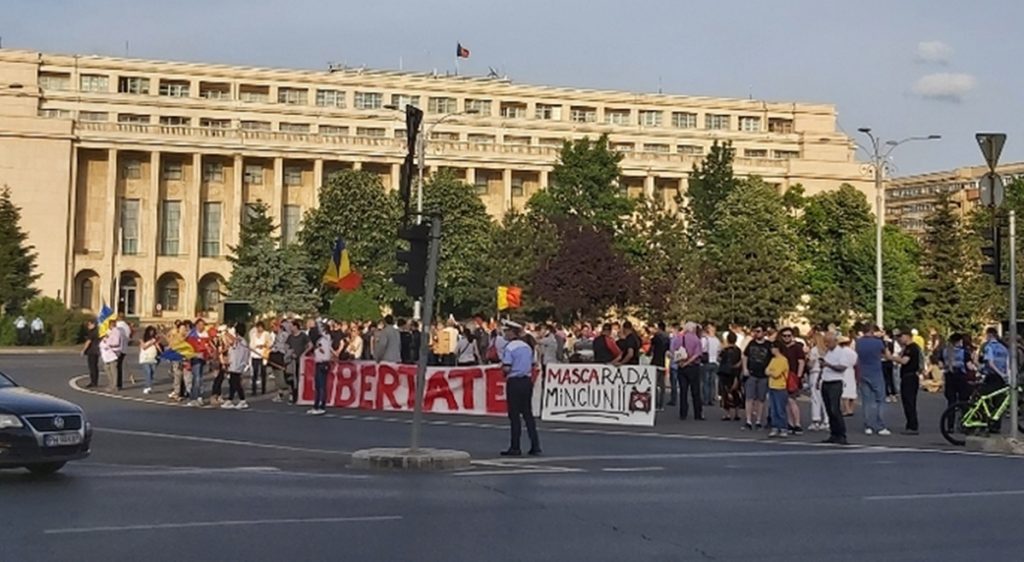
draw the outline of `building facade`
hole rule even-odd
[[[980,180],[989,170],[986,165],[963,167],[952,170],[895,178],[886,185],[886,194],[885,217],[888,224],[899,226],[909,233],[920,238],[925,233],[925,219],[934,209],[941,196],[949,192],[952,201],[956,203],[958,213],[963,217],[968,215],[980,202]],[[997,167],[997,171],[1002,177],[1005,184],[1019,178],[1024,177],[1024,162],[1001,165]]]
[[[0,49],[0,184],[9,184],[39,258],[42,294],[62,298],[72,306],[95,310],[105,301],[131,317],[182,317],[215,307],[231,269],[225,255],[236,241],[244,208],[259,199],[268,204],[285,240],[294,239],[304,210],[317,205],[317,187],[334,171],[357,168],[377,174],[387,188],[396,188],[405,147],[404,114],[392,108],[412,104],[425,109],[427,174],[446,167],[475,188],[493,217],[522,207],[533,193],[544,188],[563,140],[609,133],[613,148],[624,153],[622,186],[631,196],[661,198],[671,206],[677,189],[685,192],[688,174],[714,141],[731,141],[736,151],[734,169],[738,175],[758,175],[781,191],[799,183],[811,194],[846,182],[867,190],[868,182],[855,158],[851,139],[837,131],[834,106],[520,85],[507,80],[345,68],[326,71],[287,70],[86,56],[69,56]]]

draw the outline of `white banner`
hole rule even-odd
[[[542,420],[555,421],[649,426],[653,428],[655,420],[654,398],[657,370],[650,366],[616,366],[596,364],[555,364],[547,366],[543,379],[543,399]]]

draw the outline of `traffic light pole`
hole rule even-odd
[[[1019,438],[1018,419],[1018,388],[1017,339],[1018,335],[1017,324],[1017,287],[1016,264],[1016,234],[1015,211],[1009,210],[1009,258],[1010,262],[1009,271],[1009,334],[1010,343],[1008,347],[1009,355],[1009,371],[1011,400],[1010,404],[1011,418],[1011,439],[1015,441]]]
[[[415,390],[415,402],[411,434],[410,452],[414,454],[419,452],[425,390],[425,382],[428,356],[429,356],[431,327],[433,316],[434,298],[437,281],[442,222],[440,216],[432,216],[430,220],[430,237],[428,258],[426,272],[420,347],[416,373]]]

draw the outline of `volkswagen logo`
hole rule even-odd
[[[53,420],[53,424],[55,428],[59,430],[64,428],[65,426],[65,421],[63,417],[59,416],[55,416]]]

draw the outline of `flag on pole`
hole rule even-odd
[[[457,43],[456,58],[470,58],[470,50],[461,45],[461,41]]]
[[[513,286],[499,286],[497,289],[497,305],[498,310],[514,309],[522,307],[522,292],[521,288]]]
[[[322,278],[323,284],[335,287],[344,292],[351,292],[356,290],[361,286],[362,276],[351,267],[350,258],[344,241],[340,238],[338,238],[333,249],[331,259],[325,272]]]
[[[99,336],[104,337],[109,330],[114,320],[114,315],[112,309],[104,302],[96,319],[96,322]]]
[[[193,328],[184,339],[180,339],[180,336],[170,339],[168,347],[158,356],[164,360],[177,362],[191,359],[197,355],[201,346],[203,345],[195,328]]]

